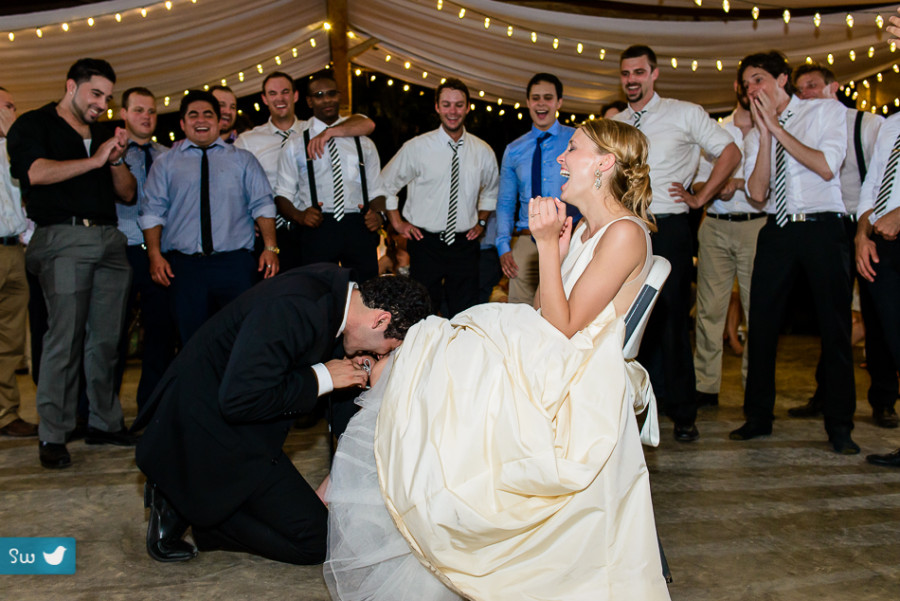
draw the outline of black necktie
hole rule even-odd
[[[537,139],[532,159],[531,182],[531,197],[537,197],[542,195],[542,155],[541,144],[550,136],[550,132],[543,132]]]
[[[201,195],[201,236],[202,250],[204,254],[210,254],[214,251],[212,236],[211,215],[209,189],[209,166],[207,154],[207,148],[202,148],[200,197]]]
[[[140,146],[144,153],[144,163],[145,176],[148,176],[153,162],[151,151],[151,147],[150,143],[148,143]]]

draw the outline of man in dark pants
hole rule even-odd
[[[144,187],[139,221],[144,234],[153,281],[170,289],[171,304],[183,345],[212,314],[255,284],[257,271],[266,278],[273,277],[279,270],[274,219],[276,212],[269,183],[262,167],[252,154],[222,141],[219,135],[219,106],[214,96],[207,92],[193,91],[183,97],[180,106],[181,126],[187,136],[184,142],[156,160]],[[265,248],[256,263],[252,253],[254,245],[254,224],[258,226]]]
[[[445,299],[450,316],[478,303],[479,289],[479,238],[485,230],[487,219],[496,206],[499,176],[496,157],[488,144],[465,130],[465,119],[469,109],[469,89],[458,79],[448,79],[435,90],[435,109],[441,121],[440,128],[408,140],[382,171],[381,178],[388,216],[395,230],[409,240],[407,247],[410,257],[410,275],[428,288],[432,298],[434,312],[439,311]],[[407,199],[401,215],[397,193],[407,186]]]
[[[138,222],[138,206],[117,204],[118,227],[128,239],[127,256],[133,275],[116,370],[116,390],[120,389],[126,363],[129,345],[128,320],[134,309],[139,308],[141,324],[144,332],[140,379],[135,400],[139,409],[146,403],[175,353],[176,330],[169,303],[167,289],[152,280],[149,267],[149,260],[142,232]],[[141,198],[144,184],[154,161],[169,149],[151,140],[157,124],[156,99],[147,88],[130,88],[123,93],[120,114],[129,138],[125,159],[137,182],[137,197]]]
[[[629,103],[628,108],[612,118],[636,126],[646,135],[649,142],[648,161],[653,192],[650,210],[656,218],[657,231],[652,236],[653,252],[669,260],[672,269],[649,321],[638,359],[647,369],[661,408],[674,422],[674,438],[681,442],[694,441],[700,436],[695,424],[697,412],[692,348],[690,342],[690,315],[693,245],[693,235],[688,215],[689,208],[700,208],[715,197],[740,161],[741,153],[731,136],[697,105],[660,96],[653,90],[659,73],[655,52],[647,46],[632,46],[624,51],[620,60],[620,80]],[[696,195],[688,191],[698,168],[701,149],[716,160],[706,184]]]
[[[101,59],[80,59],[69,70],[63,99],[22,115],[9,130],[8,141],[12,175],[19,179],[29,216],[38,225],[26,251],[26,266],[40,281],[49,317],[41,361],[41,374],[36,399],[39,416],[39,459],[45,468],[66,468],[72,461],[65,444],[67,436],[75,429],[78,382],[83,363],[90,409],[86,442],[94,444],[132,445],[133,440],[124,427],[121,407],[115,394],[113,371],[131,274],[125,251],[126,239],[116,227],[115,201],[134,202],[135,180],[125,164],[126,132],[118,128],[114,134],[96,121],[108,109],[116,76],[110,64]]]
[[[341,118],[339,111],[341,96],[332,74],[327,72],[314,75],[307,84],[307,103],[314,113],[301,135],[293,136],[282,148],[278,164],[277,181],[274,185],[275,201],[279,213],[300,228],[299,239],[302,265],[323,262],[331,262],[351,269],[353,278],[362,282],[378,275],[377,250],[379,240],[378,229],[383,225],[382,216],[367,205],[375,197],[380,169],[380,160],[374,143],[367,137],[331,137],[325,145],[325,153],[317,158],[308,154],[307,148],[309,141],[328,129],[345,123],[350,118]]]
[[[890,362],[894,370],[900,369],[900,275],[900,189],[896,179],[900,158],[900,115],[893,115],[887,119],[879,133],[869,170],[861,191],[858,209],[858,229],[856,237],[856,265],[860,276],[867,280],[863,283],[871,293],[887,345],[888,356],[880,359]],[[866,459],[870,464],[900,468],[900,448],[891,453],[869,455]]]
[[[356,287],[347,270],[325,263],[293,270],[259,284],[219,312],[198,331],[173,362],[148,405],[138,415],[136,427],[147,426],[136,451],[137,464],[148,477],[145,500],[151,511],[146,545],[150,556],[160,561],[182,561],[192,558],[197,550],[180,539],[189,524],[200,549],[242,550],[287,563],[312,564],[325,560],[327,510],[281,449],[294,418],[313,407],[318,397],[336,388],[364,386],[368,373],[350,359],[332,359],[336,347],[342,344],[345,357],[361,353],[384,354],[399,346],[409,327],[426,316],[431,303],[421,285],[403,277],[376,278]]]
[[[848,146],[844,106],[829,99],[801,100],[791,94],[790,67],[783,55],[773,52],[750,55],[742,61],[737,76],[749,98],[755,126],[745,139],[745,178],[751,200],[770,215],[760,231],[751,284],[747,381],[744,402],[745,424],[729,434],[732,440],[746,440],[771,433],[775,400],[775,361],[779,330],[793,282],[803,272],[810,281],[822,345],[825,428],[834,451],[844,454],[860,453],[852,437],[855,391],[850,338],[851,280],[849,270],[849,245],[843,226],[844,207],[838,174]]]

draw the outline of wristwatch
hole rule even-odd
[[[272,252],[276,254],[277,256],[280,252],[280,251],[279,247],[275,246],[265,246],[264,250]]]
[[[477,224],[483,228],[486,228],[487,223],[486,220],[483,219],[479,219],[477,223]]]
[[[120,157],[119,159],[109,164],[112,166],[119,166],[123,164],[124,162],[124,157]]]

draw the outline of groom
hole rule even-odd
[[[335,389],[366,385],[367,372],[349,359],[330,359],[335,356],[350,357],[361,352],[384,354],[399,346],[409,327],[429,314],[430,298],[423,286],[405,277],[377,277],[359,286],[349,280],[349,271],[332,265],[320,264],[292,270],[255,286],[215,315],[195,334],[173,362],[132,428],[146,428],[135,453],[137,465],[147,476],[144,504],[151,509],[146,543],[149,555],[160,562],[184,561],[196,556],[196,548],[181,539],[189,525],[199,548],[242,551],[293,564],[320,564],[326,555],[327,509],[281,449],[294,419],[313,407],[318,397]]]

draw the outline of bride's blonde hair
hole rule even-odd
[[[581,127],[584,132],[595,145],[600,153],[611,153],[616,159],[615,165],[609,172],[611,193],[623,206],[645,222],[652,231],[656,231],[655,220],[648,210],[652,197],[649,168],[646,162],[648,151],[648,141],[643,133],[631,125],[608,119],[598,119],[585,122]]]

